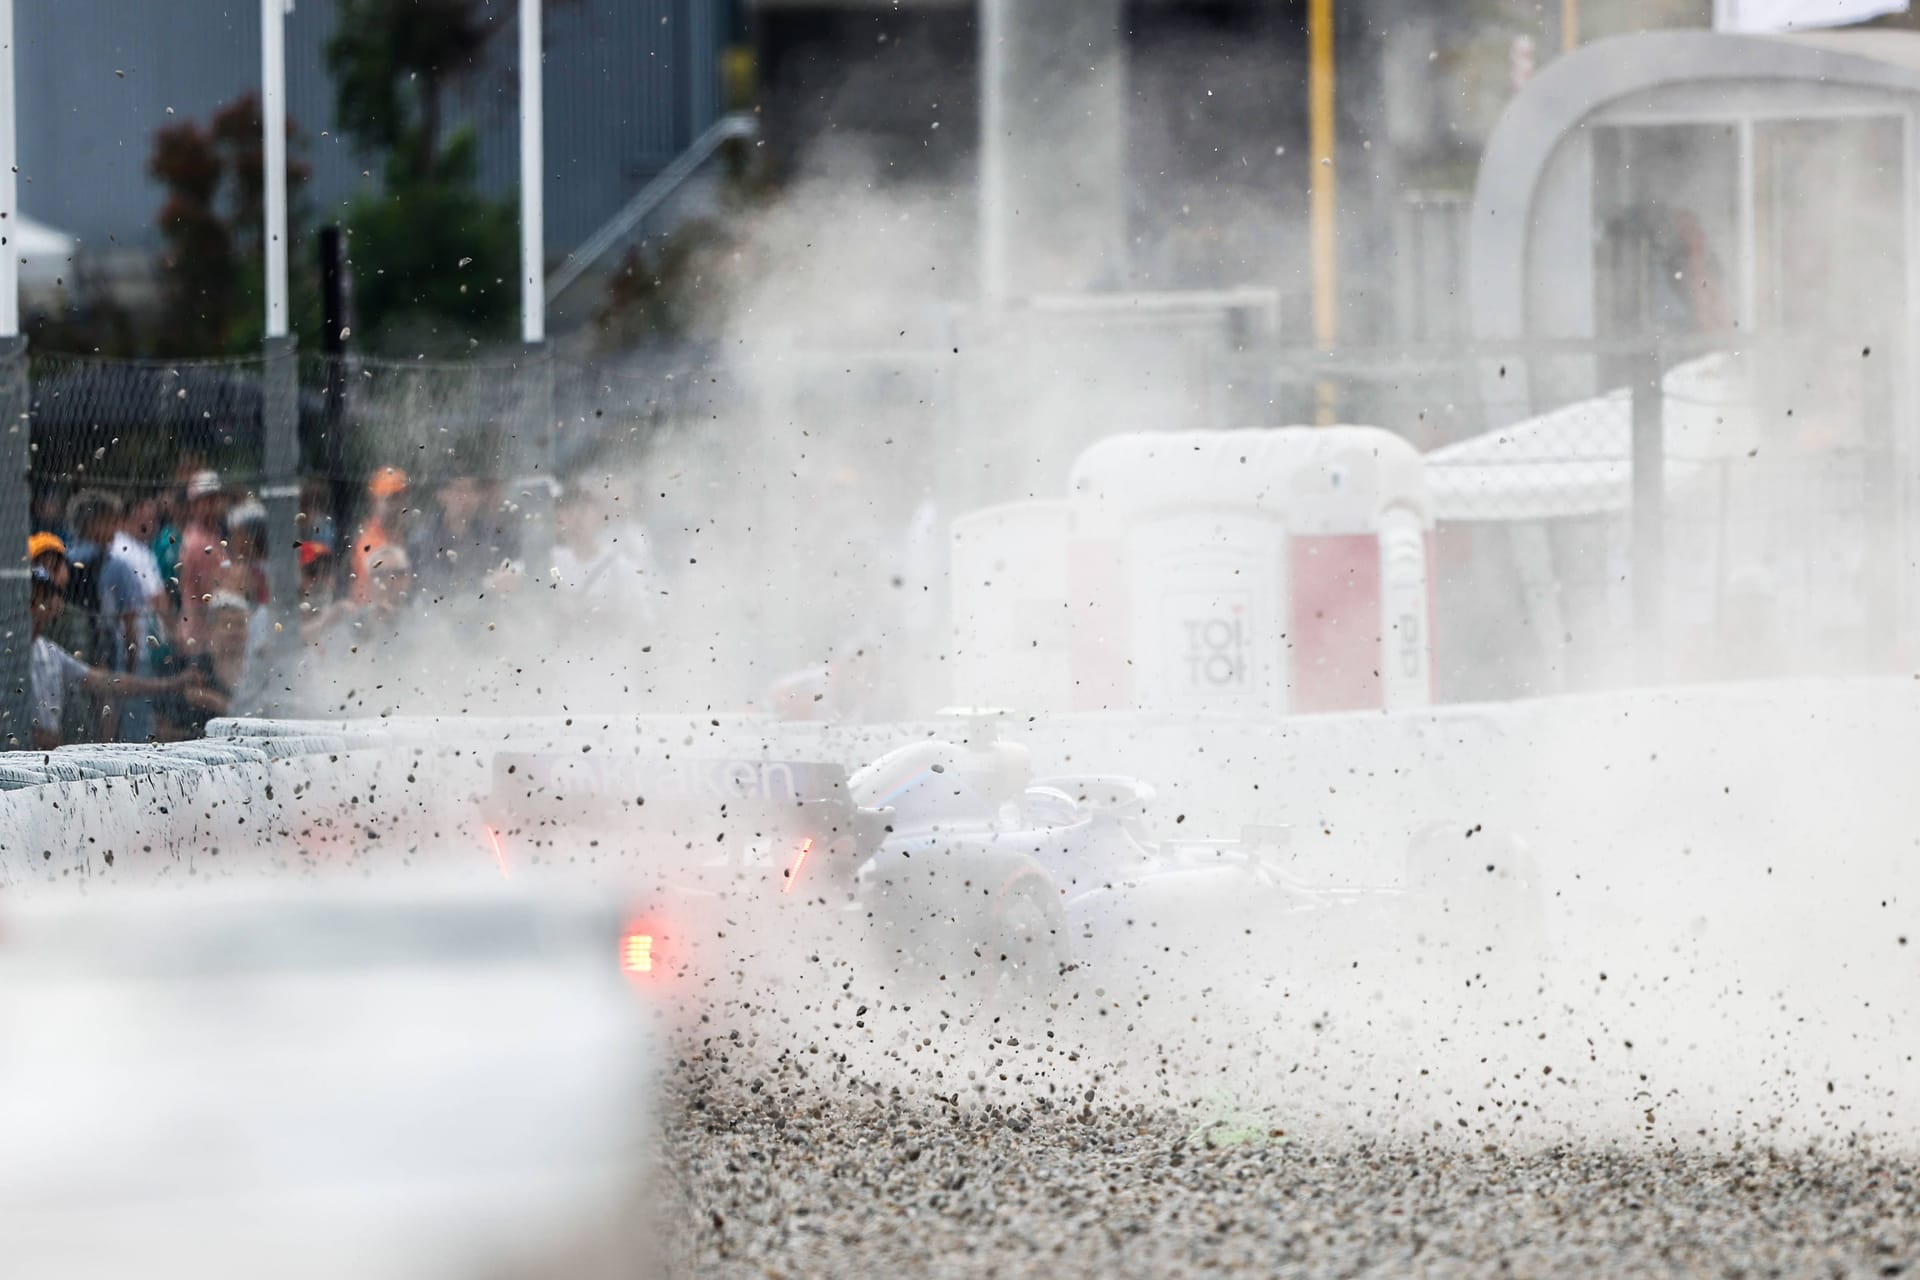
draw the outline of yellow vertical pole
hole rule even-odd
[[[1310,0],[1308,22],[1309,54],[1310,205],[1314,338],[1317,349],[1332,350],[1338,339],[1337,278],[1335,128],[1335,84],[1333,0]],[[1334,383],[1323,378],[1316,384],[1316,421],[1323,426],[1336,421],[1337,408]]]
[[[1562,0],[1561,9],[1561,41],[1563,53],[1572,53],[1579,44],[1579,0]]]

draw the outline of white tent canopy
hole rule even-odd
[[[50,286],[61,280],[71,280],[73,259],[78,247],[78,239],[16,212],[15,223],[8,246],[17,256],[20,262],[19,280],[23,286]]]
[[[1435,517],[1441,521],[1528,520],[1596,515],[1628,509],[1632,482],[1632,405],[1628,390],[1622,388],[1434,450],[1426,455],[1428,489]],[[1736,356],[1718,352],[1674,367],[1663,377],[1666,477],[1669,490],[1684,486],[1702,464],[1744,455],[1757,445],[1750,396]]]

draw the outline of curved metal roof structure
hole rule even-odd
[[[1666,89],[1765,84],[1776,94],[1797,84],[1825,96],[1837,88],[1867,89],[1920,100],[1920,33],[1890,31],[1834,32],[1781,37],[1728,35],[1699,31],[1662,31],[1598,41],[1549,64],[1506,109],[1490,137],[1478,172],[1470,225],[1470,303],[1475,333],[1482,339],[1518,338],[1528,334],[1527,267],[1543,180],[1563,143],[1613,104]]]

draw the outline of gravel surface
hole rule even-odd
[[[1286,1132],[1275,1114],[1048,1099],[1020,1102],[969,1101],[800,1068],[793,1056],[755,1067],[710,1043],[683,1046],[667,1116],[662,1210],[669,1229],[670,1274],[695,1276],[892,1276],[1481,1275],[1889,1276],[1920,1273],[1920,1163],[1859,1141],[1775,1147],[1750,1142],[1709,1148],[1666,1136],[1635,1135],[1604,1143],[1490,1143],[1449,1134],[1427,1140]]]

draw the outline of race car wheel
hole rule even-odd
[[[990,933],[981,949],[982,973],[986,990],[985,1003],[996,1006],[1015,1007],[1043,1000],[1060,982],[1064,959],[1062,920],[1057,906],[1048,900],[1045,881],[1036,877],[1018,882],[1005,890],[990,916]]]

